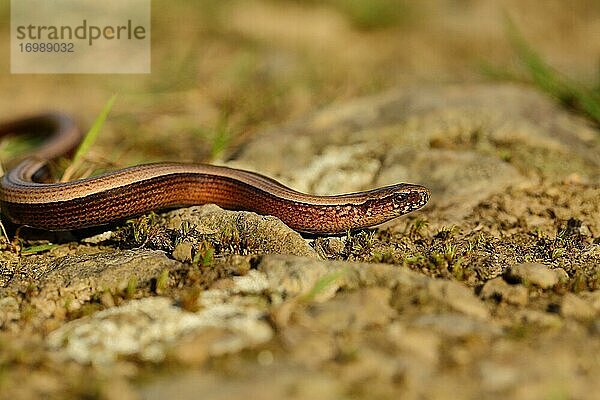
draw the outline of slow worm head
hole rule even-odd
[[[200,164],[164,163],[140,165],[93,177],[64,183],[39,183],[48,161],[71,151],[81,140],[80,132],[70,118],[62,114],[47,114],[0,125],[0,136],[8,134],[36,133],[49,135],[44,143],[5,174],[0,185],[0,203],[3,213],[15,223],[50,230],[67,230],[105,224],[153,210],[199,204],[214,203],[227,209],[246,210],[278,217],[290,227],[299,231],[318,234],[335,233],[377,225],[424,206],[430,198],[430,191],[424,186],[402,183],[362,192],[331,196],[319,196],[300,193],[258,173],[231,168]]]

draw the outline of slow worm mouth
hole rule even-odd
[[[49,135],[42,145],[3,177],[0,187],[0,199],[4,213],[17,223],[38,228],[56,230],[75,229],[105,224],[127,217],[174,206],[213,203],[225,208],[250,211],[278,217],[295,230],[312,233],[333,233],[371,226],[422,207],[430,197],[429,190],[423,186],[411,184],[398,184],[372,190],[343,195],[317,196],[297,192],[267,177],[253,172],[211,165],[167,163],[141,165],[112,172],[97,177],[62,183],[47,184],[34,182],[34,178],[49,160],[70,152],[82,139],[79,131],[71,119],[63,114],[47,114],[0,125],[0,136],[8,132],[17,134],[36,133]]]

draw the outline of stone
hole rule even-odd
[[[34,281],[39,290],[39,294],[31,299],[31,303],[35,308],[35,320],[41,320],[46,317],[63,315],[65,312],[77,310],[84,304],[90,301],[94,295],[106,292],[122,292],[130,286],[134,287],[159,276],[165,271],[174,271],[180,267],[180,263],[167,257],[163,252],[143,249],[135,250],[116,250],[91,254],[62,256],[56,259],[49,259],[45,257],[37,257],[24,263],[27,272],[20,277],[12,280],[10,285],[3,290],[8,293],[24,290]]]
[[[424,329],[410,329],[403,323],[395,321],[388,325],[386,332],[388,338],[404,353],[408,353],[413,354],[430,366],[435,366],[439,360],[440,347],[442,340],[439,335]]]
[[[596,311],[593,306],[580,297],[572,293],[568,293],[564,295],[561,303],[560,312],[564,317],[577,319],[578,320],[588,320],[594,318],[596,314]]]
[[[430,329],[438,333],[447,337],[458,338],[464,338],[472,336],[480,336],[487,337],[500,335],[502,332],[501,328],[489,323],[467,316],[455,313],[444,313],[440,314],[431,314],[418,317],[412,322],[411,326],[424,329]]]
[[[321,194],[332,194],[366,189],[402,181],[427,183],[432,191],[432,202],[449,220],[458,221],[472,211],[473,207],[493,194],[532,180],[515,165],[536,165],[541,175],[553,179],[571,176],[575,159],[581,180],[594,182],[600,179],[600,148],[594,130],[581,121],[571,118],[550,100],[534,90],[511,84],[483,84],[394,90],[342,104],[335,104],[306,117],[258,135],[242,149],[230,164],[258,170],[300,190]],[[491,143],[509,143],[516,150],[510,151],[511,163],[480,149],[489,147]],[[370,145],[371,137],[378,137],[378,146]],[[539,110],[534,116],[531,109]]]
[[[339,261],[326,261],[292,256],[270,255],[264,255],[256,269],[266,275],[270,290],[285,299],[312,294],[312,301],[325,301],[334,297],[336,292],[341,289],[349,290],[367,286],[380,286],[390,288],[399,285],[409,288],[423,286],[432,279],[424,276],[405,267],[386,264],[362,263],[350,263]],[[316,287],[318,293],[312,293]]]
[[[82,282],[90,288],[107,288],[124,289],[133,276],[140,282],[148,280],[157,276],[165,269],[174,269],[180,267],[179,263],[166,257],[164,252],[142,249],[134,250],[114,250],[106,252],[84,255],[71,255],[48,261],[43,258],[39,258],[25,265],[31,273],[18,280],[12,280],[10,288],[16,288],[33,280],[40,286],[48,285],[59,288],[74,287]]]
[[[522,285],[511,285],[504,281],[501,277],[497,277],[486,282],[482,288],[480,294],[481,297],[485,299],[498,299],[507,303],[520,306],[524,306],[528,303],[529,295],[527,288]]]
[[[453,309],[459,312],[472,317],[481,319],[485,319],[489,318],[489,311],[484,303],[474,295],[473,291],[465,286],[459,283],[451,281],[431,280],[428,283],[427,288],[430,295],[437,300],[448,305]]]
[[[363,330],[369,327],[379,327],[383,326],[387,323],[395,316],[395,311],[389,306],[390,294],[390,290],[386,288],[372,287],[337,294],[334,298],[326,302],[316,304],[310,308],[309,313],[313,320],[310,326],[321,327],[335,333],[340,333]]]
[[[179,341],[179,347],[173,351],[188,362],[196,362],[210,355],[219,355],[236,352],[265,342],[272,338],[272,330],[268,324],[261,320],[261,312],[237,304],[209,301],[204,303],[204,307],[197,313],[187,312],[173,305],[171,299],[159,297],[151,297],[126,303],[65,324],[48,336],[47,342],[51,349],[60,350],[68,357],[80,363],[86,364],[105,365],[113,363],[121,356],[133,356],[146,361],[161,362]],[[186,358],[180,355],[187,351],[191,353]],[[201,348],[202,354],[198,355],[197,348]],[[194,335],[195,340],[188,339]],[[190,342],[183,341],[186,337]]]
[[[507,365],[503,365],[488,361],[483,361],[479,367],[482,383],[486,390],[496,392],[508,390],[518,384],[522,376],[516,366]]]
[[[0,298],[0,327],[5,327],[11,322],[19,320],[21,316],[21,313],[19,308],[19,304],[14,297],[8,296],[9,297]]]
[[[252,212],[242,211],[231,211],[225,210],[213,204],[179,209],[163,214],[168,228],[179,229],[184,221],[195,227],[206,234],[224,235],[243,247],[244,251],[263,254],[285,254],[308,257],[318,258],[317,254],[302,237],[299,233],[289,228],[277,218],[272,216],[263,216]]]
[[[186,241],[178,243],[172,253],[172,257],[177,260],[183,262],[192,262],[192,253],[193,247],[192,243]]]
[[[538,263],[523,263],[511,267],[509,270],[508,275],[512,278],[517,280],[523,283],[537,286],[543,289],[547,289],[552,287],[558,283],[563,276],[564,270],[562,272],[549,269],[545,265]]]
[[[563,322],[559,316],[555,314],[536,310],[525,309],[523,310],[519,310],[515,315],[516,319],[521,322],[528,324],[533,324],[544,327],[549,328],[560,328],[563,324]]]

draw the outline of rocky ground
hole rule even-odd
[[[256,170],[300,190],[320,194],[342,193],[405,181],[426,185],[433,191],[429,206],[377,228],[334,237],[301,236],[273,217],[222,210],[212,204],[145,216],[111,227],[111,232],[80,232],[50,236],[37,232],[24,232],[22,241],[3,241],[0,299],[0,398],[81,398],[124,399],[203,398],[311,399],[316,398],[450,398],[593,399],[600,393],[600,146],[600,128],[529,85],[495,81],[477,82],[456,60],[438,55],[424,80],[404,64],[404,72],[415,82],[387,81],[373,91],[351,85],[347,96],[324,106],[295,86],[289,108],[266,103],[234,115],[228,126],[246,126],[221,154],[196,137],[189,126],[209,120],[220,121],[197,88],[158,90],[143,100],[129,94],[134,111],[117,111],[101,151],[118,144],[137,148],[128,152],[128,161],[157,158],[181,149],[183,159],[195,152],[227,165]],[[384,60],[370,59],[377,71],[389,71],[393,47],[390,30],[363,37],[341,23],[329,11],[299,11],[295,2],[283,11],[270,3],[254,2],[242,13],[233,15],[229,31],[258,41],[265,31],[272,37],[283,27],[274,22],[261,30],[246,21],[262,14],[313,20],[316,28],[329,29],[331,41],[322,44],[327,52],[351,36],[364,53],[368,43],[379,43],[376,53]],[[486,15],[482,6],[469,5],[465,14],[450,16],[444,27],[457,29],[465,15]],[[459,82],[435,82],[438,64],[452,71]],[[281,111],[264,126],[253,119],[274,108]],[[40,101],[19,93],[27,101],[9,110],[16,112]],[[429,36],[408,31],[415,47]],[[52,84],[38,79],[18,87],[33,88]],[[140,129],[140,136],[117,139],[129,129]],[[2,77],[1,84],[7,89],[21,78]],[[174,131],[188,132],[172,142],[165,139]],[[76,77],[70,82],[73,91],[85,84]],[[557,41],[548,53],[565,54]],[[99,90],[82,102],[91,102],[104,91]],[[214,88],[209,99],[224,99]],[[326,97],[328,85],[315,89]],[[470,27],[486,33],[486,24]]]

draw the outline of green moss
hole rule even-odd
[[[168,288],[169,276],[169,271],[168,269],[164,269],[158,277],[157,276],[155,288],[155,293],[160,295],[161,294],[165,293],[166,289]]]
[[[130,299],[134,298],[136,291],[138,287],[138,280],[136,276],[133,276],[129,278],[125,291],[125,295],[124,293],[126,299]]]

